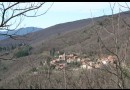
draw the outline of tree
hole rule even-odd
[[[0,47],[0,53],[2,51],[2,47]]]
[[[128,30],[128,26],[129,28],[130,26],[124,19],[124,17],[121,17],[121,13],[120,15],[121,10],[120,6],[127,8],[130,10],[130,9],[127,3],[126,2],[126,6],[122,6],[122,5],[118,3],[114,3],[112,7],[112,5],[113,4],[109,3],[111,11],[112,11],[112,13],[111,17],[109,17],[112,28],[112,31],[114,32],[110,32],[109,29],[110,28],[107,28],[103,25],[100,24],[101,28],[101,30],[98,30],[97,28],[96,33],[97,35],[99,40],[98,41],[99,45],[99,49],[100,47],[102,52],[103,51],[101,47],[103,46],[107,52],[108,51],[111,54],[115,56],[117,59],[117,60],[115,64],[116,64],[114,70],[104,69],[104,71],[110,74],[112,74],[110,75],[116,78],[111,79],[111,83],[112,82],[118,86],[114,86],[121,89],[129,88],[128,87],[128,81],[130,80],[129,76],[130,77],[128,74],[130,72],[126,69],[128,69],[128,67],[126,63],[127,60],[128,62],[128,42],[130,41],[129,39],[125,41],[124,42],[122,45],[118,45],[120,44],[120,39],[118,38],[122,36],[119,35],[119,30],[121,29],[120,24],[123,20],[123,22],[126,26],[125,30]],[[112,50],[107,46],[106,45],[101,36],[101,31],[102,29],[107,32],[107,33],[112,35],[113,37],[111,38],[114,40],[110,42],[113,43],[114,43],[114,50]],[[116,4],[120,5],[119,6],[119,15],[118,13],[116,17],[114,14],[114,9]],[[92,17],[92,20],[93,25],[94,27],[95,23],[93,19]],[[124,66],[121,64],[125,64]]]
[[[21,49],[17,52],[16,51],[15,55],[17,58],[25,56],[28,56],[30,54],[30,50],[33,48],[31,46],[27,46]]]
[[[49,8],[43,12],[41,13],[38,12],[39,9],[42,9],[46,3],[47,2],[0,2],[0,30],[3,31],[1,30],[6,30],[7,32],[3,34],[3,33],[0,32],[0,36],[6,36],[16,40],[23,39],[27,40],[27,38],[22,37],[22,38],[20,37],[19,39],[18,35],[16,38],[15,33],[11,34],[11,35],[7,33],[12,30],[16,30],[22,22],[25,17],[37,17],[43,15],[52,7],[53,3],[49,6]],[[3,58],[0,57],[0,60],[11,60],[12,58],[11,59],[7,59]]]
[[[16,39],[16,37],[12,36],[16,34],[10,35],[8,33],[8,31],[12,31],[9,29],[12,27],[14,27],[13,31],[14,30],[21,24],[23,18],[28,17],[37,17],[43,15],[50,9],[53,4],[52,2],[52,4],[46,11],[39,14],[38,11],[39,9],[43,7],[43,5],[47,2],[0,2],[0,30],[7,30],[7,33],[4,34],[0,33],[0,35],[9,36],[11,38]]]
[[[50,55],[54,57],[55,53],[56,49],[55,51],[55,48],[52,48],[50,51]]]

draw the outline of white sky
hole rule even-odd
[[[47,27],[55,25],[61,23],[73,21],[83,19],[91,18],[91,14],[90,9],[92,12],[93,17],[103,16],[104,14],[105,13],[106,15],[110,15],[111,13],[111,11],[110,6],[108,2],[54,2],[54,3],[51,9],[45,14],[43,16],[31,18],[25,18],[20,27],[18,28],[23,27],[30,27],[30,26],[43,28],[47,28]],[[43,12],[52,4],[52,2],[48,2],[38,11],[42,13]],[[119,12],[119,8],[117,2],[116,4],[116,8],[114,9],[114,13],[118,13]],[[120,2],[120,4],[125,6],[127,5],[123,2]],[[124,11],[129,10],[122,7],[120,8]],[[112,2],[112,6],[113,4],[115,2]],[[130,7],[130,2],[128,4]],[[104,9],[104,13],[103,12]]]

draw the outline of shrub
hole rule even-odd
[[[59,51],[60,56],[61,55],[64,54],[64,51]]]
[[[35,68],[34,66],[31,70],[32,72],[36,72],[37,70],[36,66]]]
[[[15,52],[15,56],[18,58],[21,57],[28,56],[30,51],[32,48],[31,46],[28,46],[24,48],[19,50],[16,54]]]
[[[27,50],[22,50],[18,51],[15,55],[17,58],[25,56],[28,56],[29,54]]]
[[[81,63],[79,62],[72,62],[68,64],[69,66],[70,67],[74,67],[72,68],[76,67],[80,67]]]

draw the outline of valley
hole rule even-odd
[[[118,14],[110,15],[86,19],[70,22],[59,24],[34,32],[21,36],[15,36],[19,39],[16,40],[9,38],[0,41],[0,82],[0,89],[13,88],[18,89],[22,88],[33,89],[49,88],[53,89],[60,88],[58,89],[64,88],[81,89],[88,88],[93,89],[98,88],[102,89],[109,88],[120,88],[117,82],[121,83],[123,86],[123,81],[126,88],[130,88],[129,84],[129,80],[130,56],[129,57],[130,51],[130,27],[126,24],[130,24],[130,13],[130,11],[119,13]]]

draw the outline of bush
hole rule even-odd
[[[36,66],[35,68],[34,66],[31,70],[32,72],[36,72],[37,70]]]
[[[72,68],[79,67],[80,67],[81,63],[79,62],[72,62],[68,64],[69,66],[70,67],[74,67]]]
[[[28,56],[30,51],[32,48],[31,46],[28,46],[24,48],[19,50],[16,54],[15,52],[15,56],[18,58],[21,57]]]
[[[17,58],[25,56],[28,56],[29,54],[27,50],[22,50],[18,51],[15,55]]]

